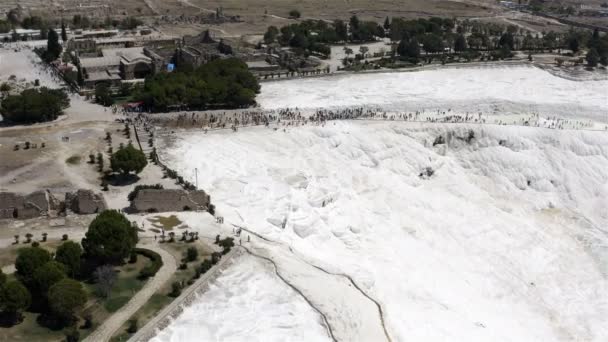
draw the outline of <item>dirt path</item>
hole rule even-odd
[[[148,281],[142,289],[133,296],[129,302],[111,316],[88,337],[83,341],[92,342],[108,341],[117,330],[150,299],[150,297],[160,289],[171,277],[177,269],[177,265],[173,256],[164,250],[156,243],[144,244],[140,247],[152,250],[158,253],[161,257],[163,261],[163,265],[154,277]]]

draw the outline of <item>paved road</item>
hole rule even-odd
[[[177,271],[177,265],[173,256],[158,246],[158,244],[154,243],[145,244],[137,247],[149,249],[158,253],[161,257],[163,261],[163,265],[156,275],[147,282],[142,289],[133,296],[130,301],[111,316],[89,336],[83,341],[88,342],[95,342],[108,341],[116,331],[140,309],[172,276]]]

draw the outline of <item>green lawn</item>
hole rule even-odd
[[[10,328],[0,328],[0,341],[19,341],[36,342],[59,341],[63,341],[65,337],[63,331],[53,331],[39,325],[36,321],[38,314],[25,312],[24,314],[24,318],[23,322]]]

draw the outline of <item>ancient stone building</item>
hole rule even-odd
[[[55,216],[61,209],[61,203],[47,190],[45,191],[37,191],[30,194],[20,194],[9,192],[0,192],[0,219],[26,219],[44,216]]]
[[[80,214],[91,214],[98,213],[102,211],[107,209],[107,205],[102,195],[100,194],[96,194],[90,190],[80,189],[74,193],[66,193],[65,198],[65,207],[75,213]]]
[[[210,196],[201,190],[188,191],[180,189],[145,189],[139,190],[135,198],[131,203],[131,209],[137,212],[166,212],[177,211],[200,210],[207,210],[210,204]]]

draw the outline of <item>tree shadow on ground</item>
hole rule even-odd
[[[109,174],[104,177],[104,181],[113,186],[126,186],[131,185],[138,182],[140,179],[139,175],[133,174],[126,174],[128,175],[120,174]]]

